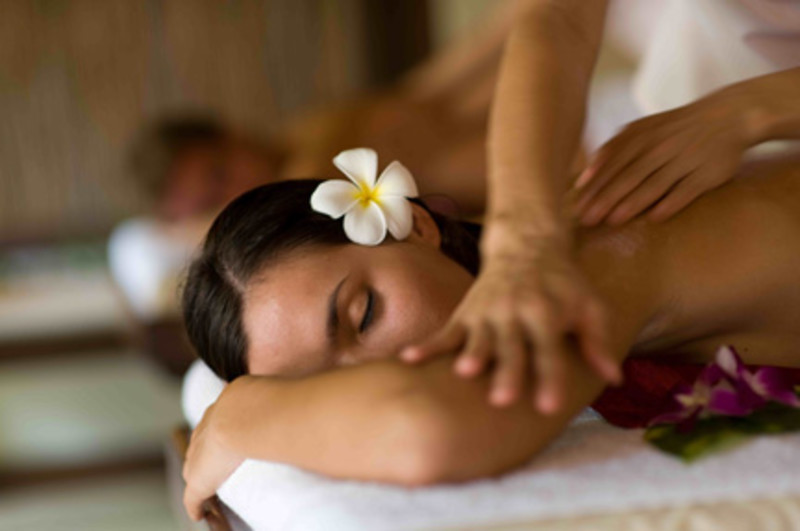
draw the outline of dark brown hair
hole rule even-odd
[[[311,194],[321,181],[310,179],[278,182],[258,187],[238,197],[223,210],[211,226],[199,255],[191,264],[184,286],[182,298],[183,316],[190,340],[199,355],[219,377],[229,381],[247,372],[247,341],[242,322],[243,295],[251,279],[265,267],[274,263],[290,251],[307,246],[326,246],[351,244],[343,231],[341,218],[336,220],[312,210],[309,203]],[[431,211],[420,200],[412,199],[430,212],[441,233],[441,251],[475,275],[479,266],[478,239],[479,225],[456,221]]]

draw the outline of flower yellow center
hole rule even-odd
[[[356,198],[362,208],[366,208],[370,202],[374,202],[379,205],[379,196],[378,187],[372,188],[367,185],[361,185],[357,193],[356,194]]]

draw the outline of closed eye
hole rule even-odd
[[[374,293],[370,288],[367,295],[367,303],[363,318],[359,326],[359,332],[363,333],[371,323],[374,317],[374,306],[375,298]]]

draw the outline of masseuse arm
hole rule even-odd
[[[482,269],[474,284],[441,332],[419,344],[410,346],[402,354],[403,360],[414,362],[443,354],[460,353],[455,370],[467,377],[483,371],[491,358],[496,360],[489,400],[502,407],[518,400],[529,374],[536,374],[533,402],[541,411],[552,412],[560,408],[565,390],[565,367],[562,339],[569,332],[578,337],[582,357],[610,382],[620,378],[607,347],[607,310],[572,257],[573,235],[562,201],[568,186],[569,167],[579,145],[587,90],[601,38],[607,2],[603,0],[535,1],[511,33],[506,44],[492,110],[489,137],[489,192],[487,217],[481,243]]]
[[[490,221],[524,218],[524,228],[536,235],[547,235],[567,229],[562,220],[561,200],[570,183],[570,167],[579,147],[584,118],[588,87],[602,38],[607,0],[564,0],[539,3],[540,8],[532,8],[511,33],[507,42],[493,104],[489,136],[489,190],[488,216]]]
[[[653,221],[663,221],[680,211],[703,194],[719,186],[732,178],[746,149],[768,140],[800,138],[800,67],[733,83],[690,104],[634,121],[600,148],[576,184],[581,189],[577,204],[584,224],[591,225],[604,221],[615,226],[624,223],[651,207],[647,215]]]

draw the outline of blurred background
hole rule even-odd
[[[215,142],[272,156],[274,150],[257,148],[314,109],[338,107],[393,86],[409,69],[472,28],[490,9],[491,0],[3,0],[0,4],[0,394],[0,530],[173,530],[187,525],[168,490],[170,433],[183,422],[180,407],[180,375],[191,358],[177,321],[177,281],[170,277],[190,252],[204,226],[187,222],[218,206],[185,199],[195,186],[159,181],[154,188],[140,158],[154,158],[153,138],[173,156],[187,143],[220,157]],[[158,119],[178,115],[174,123],[158,128]],[[172,253],[175,234],[187,252]]]

